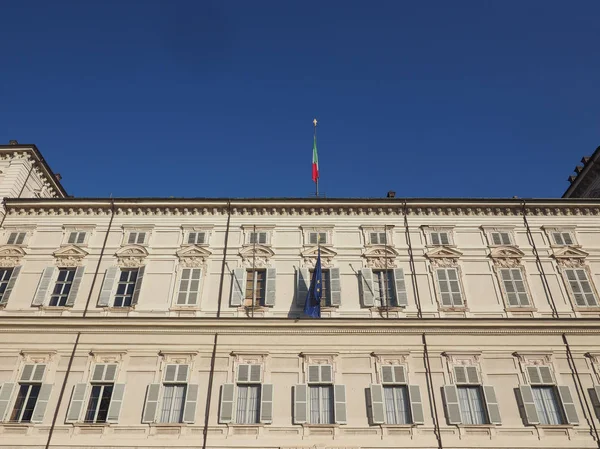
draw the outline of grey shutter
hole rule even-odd
[[[519,300],[519,305],[523,307],[524,306],[529,306],[530,304],[528,293],[525,284],[525,282],[522,276],[521,270],[517,268],[511,270],[511,273]]]
[[[187,365],[177,365],[178,369],[177,372],[176,381],[179,382],[187,382],[188,376],[189,366]]]
[[[492,238],[494,246],[495,245],[501,245],[502,243],[499,233],[492,233]]]
[[[260,383],[261,379],[261,365],[255,364],[251,364],[253,365],[249,365],[250,371],[250,382],[256,383]]]
[[[304,307],[310,285],[310,271],[306,268],[299,268],[296,272],[296,303],[298,307]]]
[[[395,383],[402,383],[402,384],[406,383],[406,379],[405,370],[403,365],[394,365],[393,367],[394,379]]]
[[[395,294],[396,305],[400,307],[406,307],[408,303],[407,295],[406,286],[403,269],[401,268],[397,268],[393,270]]]
[[[479,378],[477,370],[477,367],[473,366],[467,366],[466,369],[467,378],[469,383],[472,384],[478,384],[479,382]]]
[[[164,376],[164,381],[169,382],[173,382],[176,380],[177,366],[178,365],[172,364],[168,364],[170,365],[166,365]]]
[[[276,292],[276,281],[277,275],[276,268],[266,268],[265,293],[265,300],[264,305],[270,307],[275,306]]]
[[[234,394],[235,388],[235,384],[224,384],[221,388],[221,399],[219,415],[219,423],[228,423],[232,422],[233,416]]]
[[[43,272],[34,297],[32,304],[34,306],[42,306],[47,296],[51,281],[53,277],[55,271],[55,267],[46,267]]]
[[[595,400],[596,415],[600,420],[600,386],[596,386],[594,387],[595,397],[596,395]],[[592,400],[594,399],[593,397]]]
[[[152,423],[155,421],[158,408],[159,397],[160,389],[161,384],[156,383],[148,385],[142,420],[143,423]]]
[[[106,365],[104,364],[96,364],[92,376],[92,381],[99,382],[103,380],[104,378],[104,372]]]
[[[69,234],[68,243],[70,244],[74,244],[76,242],[77,234],[76,232],[72,232]]]
[[[527,424],[531,425],[535,424],[539,424],[539,418],[536,407],[531,386],[527,385],[523,385],[519,387],[520,397],[524,412],[524,417]]]
[[[462,306],[463,304],[462,292],[460,287],[460,283],[458,279],[458,270],[455,268],[448,268],[447,271],[448,281],[450,289],[452,296],[452,302],[453,306]]]
[[[125,384],[121,383],[118,383],[113,385],[113,390],[107,415],[107,422],[111,422],[115,423],[118,422],[123,401],[124,397],[125,388]]]
[[[131,231],[128,237],[128,244],[134,244],[136,243],[137,233]]]
[[[71,288],[67,297],[66,306],[72,307],[74,305],[83,277],[85,271],[85,267],[77,267]]]
[[[573,245],[573,241],[571,237],[571,234],[567,232],[566,232],[562,234],[562,235],[564,242],[565,245]]]
[[[431,236],[432,244],[438,246],[436,245],[440,245],[439,233],[432,233]]]
[[[195,421],[197,401],[198,400],[199,386],[198,384],[188,384],[184,407],[183,418],[183,423],[194,423]]]
[[[246,281],[246,272],[245,268],[237,268],[233,270],[232,277],[232,287],[230,303],[231,307],[242,306],[244,299],[245,295]]]
[[[7,243],[8,245],[12,245],[16,243],[15,242],[17,238],[18,234],[16,233],[10,233],[9,236]]]
[[[542,383],[546,384],[550,384],[554,383],[554,379],[552,375],[552,373],[549,366],[540,366],[538,367]]]
[[[43,384],[40,389],[37,401],[32,414],[31,422],[35,423],[39,423],[43,422],[44,417],[47,406],[50,396],[53,384]]]
[[[409,385],[408,388],[411,410],[412,424],[424,424],[424,414],[422,401],[421,397],[420,388],[418,385]]]
[[[202,280],[202,268],[197,268],[190,271],[190,294],[191,298],[188,299],[188,305],[197,305],[199,302],[199,297]]]
[[[538,367],[534,366],[528,366],[527,369],[529,380],[532,385],[540,384],[542,383],[541,376],[538,370]]]
[[[135,286],[132,298],[132,305],[136,305],[138,303],[141,291],[143,279],[145,271],[146,266],[143,266],[139,268]]]
[[[441,268],[436,270],[438,285],[441,298],[442,306],[448,307],[452,307],[452,301],[451,294],[449,290],[449,284],[447,278],[446,269]]]
[[[454,385],[447,385],[443,387],[443,392],[444,402],[448,424],[461,424],[461,415],[459,403],[457,387]]]
[[[248,382],[249,380],[249,373],[250,365],[246,364],[239,364],[238,367],[237,381],[240,382]]]
[[[308,386],[305,384],[294,385],[294,423],[299,424],[306,423],[308,414]]]
[[[21,374],[20,381],[27,382],[29,382],[33,373],[35,366],[34,364],[26,364],[23,369],[22,373]]]
[[[511,269],[501,269],[500,272],[501,279],[506,293],[508,303],[510,307],[518,307],[520,304],[519,300],[512,278],[512,274]]]
[[[455,366],[454,369],[454,382],[458,384],[464,384],[468,383],[468,379],[466,369],[466,367],[462,366]]]
[[[346,401],[346,392],[345,385],[341,384],[335,384],[334,387],[335,414],[335,423],[340,424],[346,424],[347,420]]]
[[[8,301],[11,294],[14,288],[16,281],[21,270],[21,266],[17,266],[15,267],[14,267],[5,291],[1,298],[0,299],[0,305],[5,305]]]
[[[5,383],[1,384],[0,395],[0,422],[3,421],[7,411],[15,384],[13,383]]]
[[[385,421],[385,414],[384,399],[383,386],[380,384],[371,384],[370,387],[371,418],[371,424],[383,424]]]
[[[568,424],[579,424],[579,421],[576,409],[572,395],[568,386],[559,386],[557,387],[565,417]]]
[[[444,232],[440,233],[440,240],[442,245],[449,245],[449,237],[448,233]]]
[[[79,383],[74,386],[72,395],[71,400],[67,414],[66,422],[78,422],[80,418],[83,409],[86,393],[87,387],[87,383]]]
[[[273,388],[273,384],[262,384],[261,389],[260,419],[260,423],[272,423],[273,415],[273,395],[274,391]]]
[[[330,290],[331,306],[341,306],[341,289],[340,268],[332,268],[329,270],[330,276]]]
[[[308,382],[312,383],[316,383],[320,382],[320,370],[319,365],[309,365],[308,370]]]
[[[393,366],[389,365],[386,365],[381,367],[382,381],[384,383],[393,383],[394,381],[394,375]]]
[[[483,388],[484,398],[486,405],[488,417],[491,424],[501,424],[501,418],[497,399],[494,388],[493,386],[484,385]]]
[[[312,232],[310,233],[309,234],[309,244],[313,245],[317,245],[318,234],[316,232]]]
[[[116,380],[115,377],[117,368],[117,364],[107,364],[106,367],[104,374],[104,380],[108,382],[113,382]]]
[[[86,234],[85,232],[79,232],[77,236],[77,243],[79,244],[83,244],[85,240]]]
[[[363,307],[374,307],[374,295],[373,278],[373,274],[372,269],[368,268],[363,268],[360,272],[361,289],[362,299],[362,303]]]
[[[99,298],[98,305],[100,307],[108,307],[110,304],[113,289],[117,279],[119,268],[115,266],[110,266],[106,271]]]
[[[44,364],[36,364],[33,373],[32,377],[32,381],[37,382],[41,382],[43,379],[45,371],[46,365]]]
[[[330,365],[319,365],[320,367],[320,382],[325,383],[331,383],[333,380],[333,375],[332,366]]]

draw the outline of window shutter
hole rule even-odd
[[[432,233],[431,236],[432,244],[438,246],[436,245],[440,245],[439,233]]]
[[[79,232],[77,238],[77,244],[83,244],[85,240],[86,234],[85,232]]]
[[[308,386],[305,384],[294,385],[294,424],[301,424],[307,422],[308,406]]]
[[[4,420],[11,398],[15,383],[5,383],[0,385],[0,422]]]
[[[20,377],[20,382],[42,382],[43,378],[45,372],[46,364],[28,364],[24,366],[24,367]]]
[[[320,382],[320,370],[319,365],[309,365],[308,368],[308,382],[311,383],[316,383]]]
[[[600,420],[600,386],[596,386],[594,387],[595,397],[595,403],[596,415]]]
[[[44,364],[36,364],[33,373],[32,377],[32,381],[37,382],[41,382],[43,379],[45,373],[46,365]]]
[[[461,424],[461,413],[459,403],[457,387],[454,385],[444,385],[443,388],[443,394],[447,420],[449,425],[456,424]]]
[[[190,297],[188,300],[188,305],[197,305],[199,302],[199,296],[202,280],[202,268],[196,268],[191,270],[191,280]]]
[[[579,424],[579,421],[576,409],[572,395],[568,386],[563,385],[557,387],[565,417],[568,424],[572,424],[576,425]]]
[[[190,244],[195,244],[196,242],[196,235],[198,235],[194,232],[190,232],[188,235],[188,239],[187,243]]]
[[[374,307],[374,299],[373,276],[373,271],[369,268],[363,268],[360,272],[361,285],[362,303],[363,307]]]
[[[408,302],[407,295],[404,273],[402,268],[397,268],[393,270],[395,294],[396,305],[400,307],[406,307]]]
[[[40,388],[38,398],[31,417],[31,422],[35,423],[39,423],[43,422],[44,417],[47,406],[50,396],[53,384],[43,384]]]
[[[265,302],[264,306],[272,307],[275,305],[276,293],[276,281],[277,275],[276,268],[266,268]]]
[[[551,370],[549,366],[540,366],[538,367],[542,383],[546,384],[550,384],[554,383],[554,378],[553,378]]]
[[[142,421],[144,423],[152,423],[155,421],[158,408],[159,397],[160,389],[161,384],[157,383],[148,385]]]
[[[347,420],[346,401],[346,392],[345,385],[341,384],[335,384],[334,387],[334,395],[335,407],[334,411],[335,421],[336,424],[346,424]]]
[[[452,307],[452,301],[451,294],[449,290],[449,285],[447,281],[446,269],[441,268],[436,270],[439,291],[440,291],[442,306],[448,307]]]
[[[488,386],[484,385],[483,388],[484,398],[486,405],[488,417],[491,424],[501,424],[501,418],[497,399],[494,388],[493,386]]]
[[[371,384],[370,387],[371,418],[371,424],[383,424],[385,421],[385,414],[384,399],[383,386],[380,384]]]
[[[320,382],[325,383],[331,383],[333,380],[333,373],[332,366],[330,365],[320,365]]]
[[[456,268],[449,268],[447,271],[448,278],[451,294],[452,292],[452,302],[453,306],[463,306],[462,294],[459,283],[458,278],[458,272]]]
[[[260,383],[261,381],[261,365],[255,364],[251,364],[253,365],[249,365],[250,371],[250,382],[256,383]]]
[[[382,383],[393,383],[394,381],[394,375],[393,366],[389,365],[384,365],[386,366],[382,366],[381,370],[382,378]]]
[[[310,284],[310,274],[308,268],[299,268],[296,272],[296,303],[298,307],[304,307],[305,303],[307,297]]]
[[[341,289],[340,268],[332,268],[329,270],[330,274],[330,288],[331,306],[341,306]]]
[[[232,422],[233,416],[234,392],[235,388],[235,384],[224,384],[221,388],[221,400],[219,418],[219,423],[228,423]]]
[[[26,364],[23,369],[22,373],[21,374],[20,381],[25,382],[27,382],[31,380],[31,376],[32,376],[35,365],[33,364]]]
[[[454,383],[457,384],[464,384],[468,383],[468,379],[467,375],[466,368],[465,366],[455,366],[454,369]]]
[[[53,277],[55,271],[55,267],[46,267],[43,272],[34,297],[32,304],[34,306],[42,306],[47,296],[51,281]]]
[[[187,391],[185,401],[183,416],[183,422],[191,424],[195,422],[196,410],[198,398],[199,388],[199,384],[187,384]]]
[[[247,274],[245,268],[237,268],[233,270],[232,277],[232,287],[230,303],[231,307],[237,307],[242,306],[244,300],[246,284],[246,278]]]
[[[492,233],[492,238],[494,246],[495,245],[501,245],[502,243],[499,233]]]
[[[0,300],[0,306],[7,304],[10,296],[14,288],[16,281],[21,270],[21,266],[14,267],[5,291]]]
[[[66,422],[78,422],[80,419],[81,413],[83,409],[85,397],[86,396],[87,384],[85,383],[79,383],[74,386],[72,395],[71,400],[67,414]]]
[[[274,389],[273,384],[261,384],[261,391],[260,418],[260,423],[272,423],[273,417],[273,397]]]
[[[137,304],[139,300],[141,291],[143,279],[145,272],[146,267],[144,266],[143,266],[139,268],[136,281],[132,298],[132,306],[133,306]]]
[[[85,267],[77,267],[71,288],[68,295],[66,302],[66,306],[72,307],[74,305],[83,277],[85,271]]]
[[[112,294],[117,278],[119,272],[119,268],[115,266],[110,266],[106,271],[99,298],[98,305],[100,307],[109,307]]]
[[[72,232],[69,234],[68,243],[69,244],[74,244],[76,242],[77,234],[76,232]]]
[[[521,385],[519,388],[521,402],[523,407],[524,412],[524,416],[527,424],[531,425],[535,424],[539,424],[539,418],[536,407],[531,386],[527,385]]]
[[[571,237],[570,233],[567,232],[562,234],[563,240],[565,245],[573,245],[573,240]]]
[[[476,366],[467,366],[466,369],[467,378],[469,383],[472,384],[478,384],[479,382],[479,378]]]
[[[249,369],[250,365],[246,364],[239,364],[238,367],[237,381],[240,382],[248,382],[249,380]]]
[[[404,366],[400,365],[394,365],[393,367],[394,379],[396,383],[400,383],[405,384],[406,382],[406,378]]]
[[[121,383],[118,383],[113,385],[113,390],[107,415],[107,422],[115,423],[119,421],[120,412],[121,410],[124,397],[125,388],[125,384]]]
[[[535,385],[540,384],[542,383],[541,376],[538,370],[538,367],[534,366],[530,366],[526,368],[528,369],[527,370],[530,384]]]
[[[99,382],[103,380],[104,376],[104,372],[106,365],[104,364],[96,364],[94,368],[93,374],[92,377],[92,381]]]
[[[318,234],[315,232],[311,232],[309,235],[309,244],[313,245],[317,245],[318,239]]]
[[[500,269],[500,275],[504,288],[506,295],[507,300],[510,307],[517,307],[520,305],[518,296],[513,283],[512,278],[511,269]]]
[[[409,385],[408,388],[411,410],[412,424],[424,424],[424,414],[422,401],[421,397],[420,388],[418,385]]]
[[[105,369],[104,376],[104,380],[108,382],[113,382],[116,380],[115,375],[116,377],[117,364],[107,364]]]
[[[440,233],[440,240],[442,245],[449,245],[449,237],[448,233],[444,232],[442,233]]]
[[[131,231],[128,237],[128,244],[134,244],[136,243],[137,233]]]
[[[144,244],[146,239],[146,233],[144,232],[139,232],[137,238],[137,244]]]

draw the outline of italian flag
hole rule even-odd
[[[317,182],[317,181],[319,177],[319,170],[318,157],[316,140],[316,136],[315,134],[313,146],[312,167],[312,178],[313,182]]]

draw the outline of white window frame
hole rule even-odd
[[[188,309],[193,308],[199,308],[200,306],[203,284],[204,284],[203,279],[205,275],[205,266],[197,266],[195,267],[179,267],[179,272],[176,279],[173,297],[172,307],[177,308],[184,308]],[[198,290],[196,296],[196,301],[193,305],[189,303],[191,281],[188,279],[188,288],[186,294],[186,304],[179,304],[179,295],[181,291],[181,286],[185,270],[190,270],[190,276],[192,276],[195,270],[200,270],[200,276],[198,280]]]
[[[308,247],[313,247],[318,245],[323,246],[331,247],[333,243],[334,235],[334,227],[330,225],[308,226],[300,226],[302,233],[302,238],[303,246]],[[311,235],[314,234],[320,235],[325,234],[325,242],[321,241],[319,244],[311,242]]]
[[[26,246],[28,242],[29,238],[29,232],[20,230],[10,229],[12,230],[7,230],[7,234],[6,243],[7,245],[20,246]],[[10,241],[14,234],[15,240],[11,243]]]
[[[77,270],[77,267],[57,267],[53,276],[51,284],[49,284],[53,287],[48,289],[47,296],[45,302],[47,302],[47,307],[66,307],[66,303],[68,299],[69,295],[74,283]],[[61,305],[60,304],[54,305],[50,304],[54,295],[54,291],[58,282],[61,270],[69,271],[73,273],[73,277],[68,285],[69,285],[69,290],[66,295],[64,299],[65,304]],[[64,282],[62,282],[64,292],[64,286],[68,284]],[[61,295],[65,295],[62,292]]]
[[[162,379],[157,414],[157,422],[163,424],[175,424],[182,423],[184,418],[185,405],[187,399],[189,383],[189,378],[192,371],[192,367],[190,363],[183,364],[165,363],[162,372]],[[172,420],[175,411],[174,407],[175,401],[175,395],[172,396],[169,412],[169,421],[163,421],[162,418],[165,398],[165,394],[167,387],[174,387],[173,393],[177,391],[175,388],[180,386],[183,387],[183,395],[181,401],[181,410],[177,421]],[[170,380],[165,379],[169,365],[175,366],[174,379]],[[186,366],[186,376],[185,380],[179,380],[180,371],[182,366]]]
[[[75,225],[63,226],[63,240],[61,246],[67,246],[74,245],[80,247],[84,247],[88,246],[89,241],[93,232],[95,228],[94,226],[86,225]],[[69,242],[72,233],[83,233],[85,234],[83,242],[79,243],[78,244],[76,240],[73,244]]]
[[[116,278],[113,291],[111,295],[111,307],[117,308],[121,308],[126,309],[134,306],[133,300],[135,293],[135,287],[137,283],[140,272],[141,267],[134,267],[130,268],[120,268],[117,273],[117,278]],[[126,297],[122,294],[118,294],[118,289],[119,287],[121,274],[126,271],[126,272],[131,272],[136,271],[136,277],[133,283],[134,288],[131,294],[130,303],[129,305],[117,305],[115,304],[117,296]],[[131,281],[127,281],[128,284],[131,284]]]
[[[394,233],[394,225],[387,225],[365,225],[361,226],[362,235],[364,242],[365,247],[377,246],[381,246],[394,247],[393,237]],[[377,234],[377,238],[375,242],[372,239],[372,234]],[[381,237],[383,233],[385,236],[385,242],[382,242]]]
[[[39,394],[41,390],[42,386],[42,382],[33,381],[29,381],[21,381],[16,383],[16,387],[15,398],[12,404],[12,407],[6,411],[6,420],[11,423],[30,423],[31,419],[27,421],[23,421],[23,416],[25,412],[27,404],[31,395],[32,387],[36,386],[40,388],[40,391],[38,391],[38,396],[34,405],[33,411],[39,400]],[[28,390],[24,401],[21,408],[18,419],[10,419],[15,410],[16,404],[18,399],[19,391],[25,384],[28,388]]]
[[[308,399],[309,403],[307,409],[308,414],[307,418],[310,425],[331,425],[335,424],[335,414],[334,383],[308,383]],[[328,398],[329,408],[327,420],[329,422],[322,422],[324,417],[324,398],[322,393],[324,388],[328,389],[330,397]],[[318,410],[315,410],[314,413],[318,415],[318,422],[313,422],[313,410],[312,390],[316,388],[318,392],[317,404],[318,402]]]
[[[122,227],[123,233],[123,239],[121,245],[122,246],[136,245],[143,246],[148,246],[154,226],[150,226],[146,225],[138,226],[125,225]],[[139,238],[140,237],[136,237],[135,242],[129,244],[129,239],[131,234],[140,234],[145,233],[143,242],[138,242]]]
[[[83,411],[83,422],[91,424],[103,424],[107,423],[108,419],[108,413],[113,394],[114,394],[115,382],[99,382],[95,381],[90,383],[89,392],[87,399],[85,403],[86,407]],[[110,398],[108,402],[109,406],[106,417],[103,421],[98,421],[98,415],[100,407],[104,393],[106,387],[112,387],[112,390],[110,394]],[[86,419],[90,405],[90,400],[91,402],[94,387],[100,387],[100,394],[95,408],[93,420],[86,420]]]
[[[205,231],[201,231],[191,230],[187,232],[187,233],[184,244],[187,245],[198,245],[198,246],[207,244],[207,237],[208,233]],[[189,241],[193,238],[194,236],[193,241]],[[199,237],[202,236],[201,240]]]
[[[308,234],[308,244],[312,246],[317,245],[328,245],[329,243],[329,236],[327,231],[315,230],[313,231],[309,231]],[[313,243],[312,239],[313,235],[317,237],[317,241]],[[320,237],[325,237],[323,238]]]
[[[448,310],[458,309],[462,310],[467,308],[467,304],[465,292],[462,282],[462,271],[458,265],[454,266],[436,266],[432,267],[435,286],[435,291],[436,291],[440,308]],[[460,296],[462,304],[458,305],[455,304],[452,291],[447,292],[451,295],[452,305],[445,305],[443,301],[441,285],[439,277],[438,270],[444,270],[447,275],[447,270],[455,270],[456,272]],[[450,286],[450,280],[446,279],[445,282]]]
[[[555,230],[549,231],[552,241],[553,245],[562,247],[567,246],[576,246],[577,243],[574,237],[574,232],[567,230]],[[567,243],[565,237],[569,237],[567,238],[570,239],[570,243]],[[557,234],[562,242],[557,241]]]
[[[507,246],[515,246],[514,238],[511,231],[507,230],[492,230],[494,231],[489,231],[488,236],[488,242],[490,247]],[[499,242],[495,241],[497,235]]]
[[[517,265],[518,266],[506,267],[495,267],[495,269],[505,303],[506,309],[523,309],[534,308],[532,295],[529,287],[525,270],[523,266]],[[513,278],[512,271],[510,275],[511,277],[510,281],[513,285],[514,289],[513,293],[517,294],[517,299],[520,305],[511,305],[509,299],[509,293],[506,289],[506,282],[503,277],[503,270],[519,270],[522,280],[527,298],[528,304],[526,305],[521,304],[521,299],[516,289],[516,282]]]
[[[260,245],[269,245],[270,243],[269,232],[265,230],[261,230],[257,229],[256,231],[248,231],[247,245],[253,245],[255,244]],[[264,241],[260,241],[263,240],[261,236],[264,236]]]
[[[592,278],[588,265],[583,265],[578,267],[567,267],[565,266],[561,267],[562,277],[569,295],[575,308],[583,310],[600,307],[598,292]],[[594,296],[595,304],[591,305],[581,305],[577,304],[576,295],[571,285],[571,281],[568,277],[568,271],[574,271],[575,273],[580,270],[584,272],[591,291],[589,292]],[[581,291],[583,292],[581,281],[577,275],[575,281],[578,285]],[[587,301],[584,293],[584,299]]]

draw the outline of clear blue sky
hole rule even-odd
[[[62,174],[65,188],[75,196],[308,196],[315,191],[311,180],[312,118],[317,116],[322,191],[331,197],[382,196],[391,188],[401,197],[556,197],[568,187],[566,179],[583,155],[590,155],[600,143],[600,1],[260,1],[47,1],[2,1],[0,92],[0,142],[36,143],[54,170]]]

